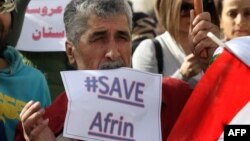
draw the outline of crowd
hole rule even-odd
[[[29,0],[0,0],[0,135],[0,141],[34,141],[77,140],[63,137],[64,124],[67,111],[68,98],[59,77],[62,70],[95,70],[114,69],[124,67],[130,67],[142,71],[161,74],[163,78],[162,82],[161,129],[162,140],[216,140],[220,139],[225,124],[230,124],[239,111],[250,102],[250,89],[246,85],[250,77],[249,68],[250,64],[247,43],[250,39],[250,0],[203,0],[203,12],[195,14],[193,0],[155,0],[149,4],[147,0],[142,1],[132,0],[70,0],[64,11],[63,22],[66,31],[65,52],[27,52],[19,51],[15,48],[21,32],[25,13]],[[208,36],[208,32],[225,42],[225,46],[220,46]],[[142,11],[144,3],[149,10]],[[236,49],[234,42],[238,42],[240,47]],[[250,119],[250,114],[244,115]],[[239,84],[232,84],[235,80]],[[250,124],[248,119],[245,124]],[[235,73],[239,72],[239,78]],[[200,131],[206,131],[206,135]]]

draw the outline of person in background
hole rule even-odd
[[[15,0],[16,7],[14,11],[12,12],[13,14],[12,13],[12,18],[15,19],[15,22],[12,22],[12,27],[10,31],[9,30],[10,34],[8,36],[8,40],[7,38],[9,45],[10,45],[14,47],[16,46],[21,33],[22,28],[23,24],[23,23],[25,16],[26,9],[30,1],[31,0]]]
[[[29,65],[37,69],[38,69],[44,74],[49,86],[49,89],[51,93],[52,101],[57,95],[57,94],[64,90],[64,89],[60,74],[59,71],[64,70],[72,69],[67,60],[67,55],[66,57],[65,52],[36,52],[20,51],[23,57],[24,62]],[[16,7],[17,7],[15,11],[13,11],[13,18],[17,21],[13,23],[13,27],[11,31],[10,30],[11,34],[9,34],[8,39],[9,44],[15,47],[18,41],[19,35],[20,37],[21,30],[25,16],[25,12],[30,0],[16,0]]]
[[[40,70],[45,76],[46,80],[47,80],[51,95],[52,100],[54,100],[58,93],[59,93],[64,90],[64,87],[61,79],[60,72],[61,71],[67,70],[71,70],[72,68],[69,64],[67,60],[67,55],[66,57],[65,52],[36,52],[20,51],[26,60],[28,64],[29,64],[33,67]]]
[[[202,75],[202,70],[200,65],[198,61],[192,53],[192,43],[189,41],[190,11],[193,7],[193,0],[157,0],[155,6],[157,18],[159,22],[163,25],[166,30],[164,33],[156,37],[156,39],[160,44],[162,49],[163,59],[163,70],[162,72],[163,76],[169,76],[183,80],[189,83],[192,87],[196,87],[195,86]],[[160,72],[157,66],[158,63],[156,57],[156,51],[152,40],[144,40],[139,45],[134,53],[132,60],[132,66],[136,69],[156,73]],[[204,9],[212,12],[215,8],[214,4],[211,0],[204,5]],[[212,16],[216,19],[216,16],[218,19],[218,15],[211,12]],[[215,23],[219,25],[218,20],[214,20]]]
[[[8,34],[13,34],[8,31],[12,30],[13,25],[12,24],[16,22],[13,18],[15,7],[15,1],[11,0],[1,0],[0,3],[0,65],[0,116],[1,128],[3,127],[4,129],[0,131],[5,131],[7,141],[14,141],[14,134],[17,123],[20,121],[19,115],[22,109],[29,100],[39,101],[41,106],[43,107],[51,103],[50,93],[48,88],[47,83],[45,78],[41,72],[24,64],[21,57],[19,52],[13,47],[9,45],[7,40]]]
[[[193,51],[195,55],[198,55],[205,50],[210,58],[218,49],[218,45],[223,46],[223,52],[219,56],[207,69],[203,77],[198,84],[189,98],[177,120],[167,140],[168,141],[185,140],[199,141],[204,139],[209,141],[216,140],[223,140],[231,136],[225,130],[225,125],[248,125],[250,122],[250,116],[249,112],[250,106],[250,91],[249,87],[250,77],[250,55],[250,36],[247,36],[234,38],[224,44],[220,43],[217,44],[211,40],[214,38],[219,38],[220,32],[219,28],[212,28],[215,26],[210,22],[212,17],[207,13],[200,13],[192,22],[192,31],[190,35],[194,44]],[[208,32],[212,32],[217,37],[211,36],[210,40],[207,35]],[[204,62],[206,65],[208,62]]]
[[[68,4],[64,13],[64,22],[66,30],[67,39],[66,44],[66,52],[70,63],[78,70],[90,70],[113,69],[123,67],[131,67],[131,51],[132,41],[131,37],[132,29],[132,11],[126,0],[73,0]],[[66,139],[62,135],[67,108],[68,99],[64,91],[55,99],[51,105],[43,109],[39,105],[32,102],[26,104],[20,116],[22,122],[17,127],[15,141],[22,141],[26,139],[28,141],[37,141],[42,140],[51,141],[56,139],[59,140]],[[166,77],[163,80],[163,86],[162,94],[163,99],[161,111],[162,138],[165,139],[170,131],[181,110],[192,91],[188,84],[176,79]]]
[[[236,37],[245,36],[246,36],[250,35],[250,1],[248,0],[215,0],[215,1],[217,8],[218,13],[220,17],[220,25],[221,31],[223,38],[224,41],[227,41],[232,39]]]
[[[140,1],[134,0],[130,0],[132,1],[128,1],[131,6],[133,13],[133,21],[132,40],[132,55],[135,50],[140,43],[142,41],[146,39],[152,39],[156,37],[158,35],[160,31],[160,27],[159,23],[156,19],[153,7],[153,1],[148,1],[144,0]]]

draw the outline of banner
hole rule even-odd
[[[108,70],[95,70],[90,71],[86,70],[80,71],[65,71],[61,72],[68,99],[68,109],[64,126],[64,136],[66,137],[83,140],[94,141],[161,141],[161,127],[160,114],[161,104],[162,76],[158,74],[153,74],[139,71],[128,68],[120,68],[122,69]]]
[[[66,35],[64,27],[63,18],[64,10],[69,1],[70,0],[31,0],[27,8],[26,12],[22,31],[18,42],[17,47],[18,50],[38,52],[61,51],[65,51],[65,45]]]

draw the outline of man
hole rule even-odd
[[[11,141],[14,140],[14,133],[16,126],[16,124],[20,121],[19,114],[26,103],[31,100],[40,101],[43,108],[46,105],[50,104],[51,100],[50,99],[50,95],[46,81],[42,73],[35,69],[29,67],[24,64],[20,55],[13,47],[7,44],[7,37],[12,27],[12,23],[16,21],[12,17],[12,13],[15,8],[15,2],[12,0],[1,0],[0,3],[0,122],[2,122],[6,136],[7,141]]]
[[[235,85],[228,85],[238,92],[244,90],[244,97],[242,97],[242,93],[234,93],[230,94],[231,89],[226,89],[222,84],[226,82],[225,84],[233,84],[237,79],[229,79],[235,81],[220,81],[220,74],[226,75],[227,78],[238,78],[231,72],[230,74],[218,72],[214,75],[213,74],[218,67],[224,70],[230,70],[232,61],[234,62],[233,67],[235,72],[238,67],[248,71],[244,71],[249,76],[249,65],[247,66],[226,51],[213,63],[215,63],[208,70],[205,76],[198,85],[188,102],[185,106],[167,140],[202,140],[206,139],[211,140],[217,140],[223,130],[222,125],[229,122],[232,118],[245,103],[249,101],[249,89],[247,83],[240,83],[245,85],[243,90]],[[99,17],[93,18],[92,14],[87,21],[86,27],[88,27],[85,33],[81,34],[82,36],[78,38],[85,41],[91,37],[91,42],[84,43],[80,42],[76,44],[81,45],[67,51],[69,59],[73,63],[78,67],[84,68],[85,65],[80,65],[89,61],[93,63],[89,65],[89,68],[94,69],[100,68],[105,61],[101,61],[111,55],[118,56],[115,60],[120,60],[119,54],[122,51],[114,48],[113,52],[110,48],[114,45],[114,42],[115,33],[121,29],[128,29],[128,24],[124,24],[114,25],[117,21],[114,15],[109,18],[106,15],[104,19]],[[30,103],[25,106],[21,115],[22,120],[25,133],[26,140],[39,140],[39,137],[46,138],[43,140],[55,140],[54,134],[59,135],[62,130],[67,107],[67,99],[65,95],[61,95],[52,105],[44,110],[38,110],[40,109],[39,105]],[[161,114],[163,140],[166,140],[166,132],[170,131],[178,116],[190,93],[186,92],[190,89],[184,87],[188,85],[163,85],[163,102]],[[194,54],[198,57],[202,51],[206,50],[208,55],[210,58],[217,47],[206,35],[210,30],[217,34],[220,30],[211,24],[211,18],[208,13],[202,13],[196,17],[192,23],[193,28],[191,34],[192,35],[191,39],[195,45]],[[96,48],[92,50],[91,45],[100,42],[106,41],[102,46],[108,47],[107,51],[102,48]],[[91,58],[86,59],[84,55],[88,55],[89,51],[94,51],[96,55],[91,57],[97,58],[97,62],[91,60]],[[227,104],[235,109],[235,104],[231,104],[235,101],[234,97],[237,98],[237,109],[231,114],[231,108],[227,108]],[[224,95],[217,97],[216,93],[211,94],[210,92],[217,92],[221,90],[224,90]],[[200,57],[200,63],[208,64],[209,59]],[[106,54],[104,57],[96,56],[102,49]],[[104,30],[105,29],[111,34],[104,34],[106,38],[101,38],[104,32],[99,32]],[[104,68],[115,68],[112,62]],[[220,84],[220,86],[211,87],[210,82],[216,82],[213,84]],[[230,102],[225,105],[224,98],[230,98]],[[73,21],[71,26],[76,26],[77,21]],[[240,77],[244,80],[248,80],[250,77]],[[93,6],[87,6],[82,8],[85,10]],[[99,34],[94,34],[90,31],[96,31],[95,28]],[[94,68],[91,66],[95,63],[99,64]],[[173,80],[163,81],[166,82],[174,82]],[[217,104],[219,108],[212,108]],[[210,76],[215,79],[206,79]],[[243,104],[239,105],[238,101],[243,102]],[[96,25],[104,27],[99,29]],[[187,93],[180,92],[180,88],[185,92]],[[44,114],[45,121],[41,118]],[[205,121],[207,126],[202,126]],[[124,53],[130,49],[124,49]],[[227,115],[231,116],[224,116],[225,110]],[[125,61],[127,57],[123,57],[124,61]],[[46,118],[49,118],[50,124]],[[212,132],[203,132],[207,130]],[[208,66],[204,65],[204,69]],[[241,94],[241,96],[237,96],[237,94]],[[107,6],[106,9],[111,8]],[[22,127],[18,126],[20,130]],[[205,138],[210,136],[212,138]],[[46,126],[49,125],[50,129]],[[201,89],[205,87],[207,89]],[[178,103],[180,105],[174,105]]]
[[[131,59],[131,42],[132,20],[132,14],[131,9],[126,0],[72,0],[66,7],[64,15],[64,21],[67,35],[66,48],[66,52],[70,63],[79,70],[112,69],[122,67],[130,67]],[[45,140],[47,141],[62,138],[62,134],[67,108],[67,98],[64,91],[52,104],[52,105],[42,110],[38,104],[31,103],[27,104],[20,115],[23,124],[19,124],[15,140],[19,141],[24,140],[23,135],[23,128],[24,130],[24,136],[26,140],[32,141]],[[175,79],[165,78],[163,84],[163,102],[161,114],[162,120],[162,127],[163,137],[165,139],[170,130],[179,113],[190,94],[191,90],[187,84]],[[180,84],[183,89],[178,89]],[[174,92],[169,94],[167,91]],[[166,106],[167,103],[172,106]]]

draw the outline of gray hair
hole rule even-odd
[[[132,11],[130,5],[129,5],[127,0],[71,0],[71,1],[66,7],[64,14],[64,21],[67,39],[73,43],[76,47],[79,44],[80,36],[86,32],[88,18],[93,14],[94,14],[100,17],[107,18],[113,16],[122,15],[126,15],[128,22],[130,30],[132,30]]]

